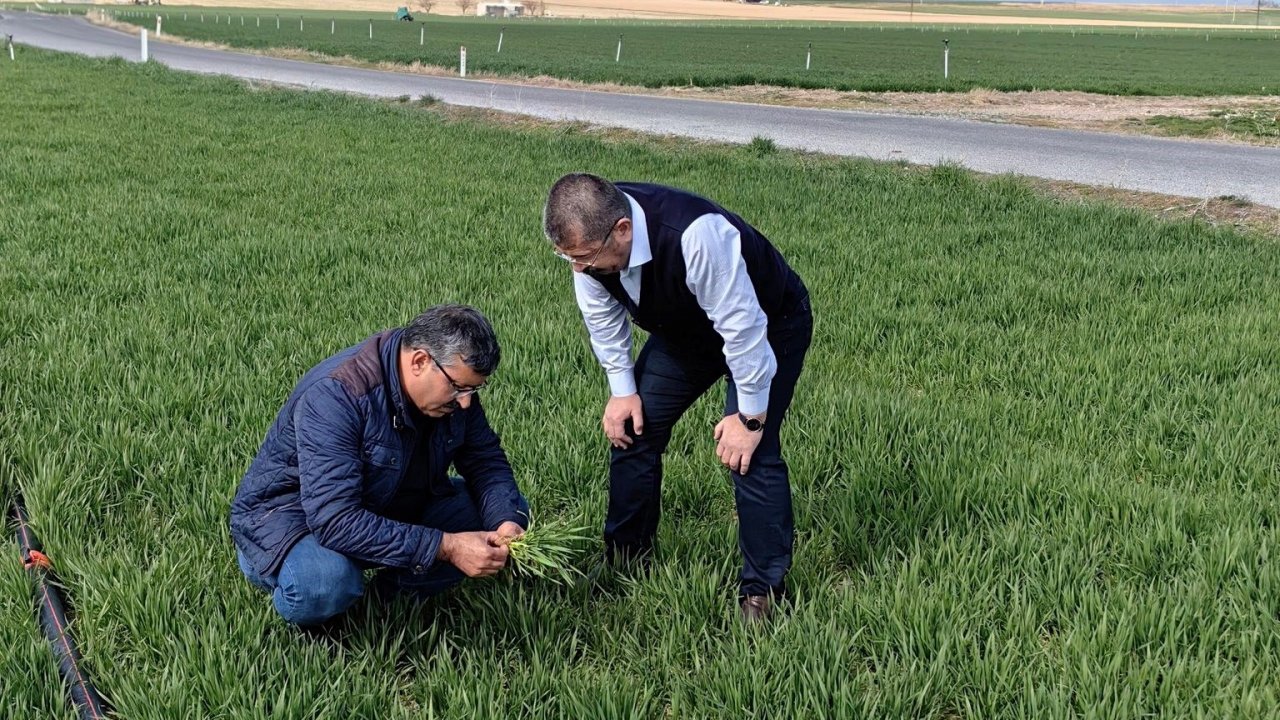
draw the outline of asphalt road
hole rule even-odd
[[[150,38],[150,58],[179,70],[381,97],[431,95],[447,103],[517,113],[546,119],[579,121],[646,132],[742,143],[761,135],[779,146],[839,155],[925,164],[952,162],[980,172],[1007,173],[1199,198],[1231,195],[1280,208],[1280,149],[1005,125],[938,118],[796,108],[527,86],[509,83],[414,75],[270,58],[158,42]],[[139,60],[139,37],[90,24],[82,18],[7,11],[0,13],[0,32],[13,35],[16,44],[102,57],[115,56]]]

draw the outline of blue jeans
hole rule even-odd
[[[720,378],[729,374],[726,362],[719,350],[709,353],[652,335],[643,347],[634,367],[645,419],[643,435],[636,436],[629,421],[625,429],[634,442],[628,448],[611,450],[609,503],[604,530],[606,549],[611,557],[634,557],[648,554],[653,548],[660,515],[662,460],[676,422],[687,409]],[[768,339],[777,359],[777,371],[772,380],[763,435],[746,475],[732,472],[739,523],[739,547],[743,560],[740,595],[785,594],[785,576],[790,568],[794,538],[793,514],[788,467],[782,456],[780,430],[795,390],[812,337],[812,315],[807,295],[792,312],[770,319]],[[731,377],[727,385],[725,415],[737,414],[737,390]]]
[[[242,572],[253,585],[272,595],[274,607],[285,620],[298,625],[315,625],[343,613],[365,592],[363,570],[370,566],[321,545],[314,535],[307,534],[289,550],[275,575],[260,576],[250,567],[242,553],[237,549],[238,564]],[[387,568],[380,571],[376,581],[381,591],[408,594],[420,599],[443,592],[462,581],[466,576],[449,562],[436,562],[425,574],[415,575],[409,569]],[[418,524],[452,533],[486,530],[474,502],[460,479],[454,478],[455,495],[431,499]],[[528,513],[527,502],[522,499],[523,510]]]

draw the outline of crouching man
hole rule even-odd
[[[521,535],[529,512],[495,432],[489,426],[477,394],[499,363],[500,349],[489,321],[476,309],[459,305],[433,306],[404,327],[384,331],[319,363],[300,380],[269,430],[232,503],[231,528],[240,568],[251,583],[272,595],[274,607],[287,622],[314,626],[345,611],[364,591],[364,569],[381,568],[376,580],[380,590],[429,597],[467,578],[496,574],[508,559],[504,539]],[[447,474],[452,464],[461,478]]]

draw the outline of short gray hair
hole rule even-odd
[[[546,237],[559,249],[580,242],[602,242],[620,219],[631,217],[631,207],[626,195],[611,182],[598,176],[585,173],[573,173],[562,176],[551,188],[543,213],[543,226]]]
[[[465,364],[479,375],[488,376],[496,370],[500,360],[500,349],[494,330],[484,315],[474,307],[457,304],[444,304],[429,308],[404,327],[401,339],[401,349],[423,350],[431,354],[441,365],[451,364],[455,357],[460,357]]]

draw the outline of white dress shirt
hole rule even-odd
[[[776,371],[776,358],[767,338],[767,318],[758,301],[741,252],[741,235],[724,216],[712,213],[701,216],[691,223],[681,238],[688,287],[724,341],[723,353],[736,387],[739,411],[750,416],[766,412],[772,378]],[[575,295],[590,337],[592,348],[607,375],[613,396],[629,396],[637,392],[631,355],[632,335],[626,309],[595,279],[585,273],[574,273]],[[637,307],[640,301],[641,267],[653,258],[644,210],[628,195],[632,213],[632,246],[628,265],[620,274],[620,283]]]

